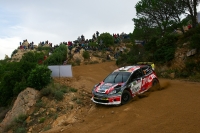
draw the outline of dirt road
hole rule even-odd
[[[47,132],[52,133],[58,132],[69,133],[123,133],[131,133],[135,132],[140,133],[199,133],[200,131],[200,93],[200,83],[196,83],[183,81],[175,80],[160,79],[161,86],[165,88],[165,89],[158,91],[151,92],[148,97],[140,98],[135,98],[129,103],[125,105],[116,107],[111,106],[95,105],[91,108],[85,116],[83,121],[70,125],[52,129]],[[73,74],[76,80],[70,82],[76,87],[81,87],[90,92],[93,85],[97,83],[107,76],[110,72],[116,68],[115,62],[107,62],[100,64],[86,65],[73,67]]]

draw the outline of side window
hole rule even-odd
[[[131,75],[130,82],[134,81],[134,80],[143,76],[142,72],[139,68],[139,70],[137,70]]]
[[[144,75],[147,75],[151,73],[152,71],[151,67],[144,67],[142,68]]]

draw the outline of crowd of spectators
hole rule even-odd
[[[70,49],[70,53],[73,48],[75,48],[74,53],[80,53],[80,50],[83,49],[86,51],[108,51],[113,54],[115,58],[118,58],[119,55],[123,53],[123,47],[118,48],[116,52],[116,49],[115,51],[108,46],[105,45],[102,39],[99,40],[98,38],[100,33],[97,31],[92,35],[92,39],[85,39],[85,37],[84,35],[78,36],[77,40],[65,42],[61,42],[60,44],[64,44],[68,46],[69,51]],[[120,44],[123,39],[129,39],[129,35],[123,32],[119,35],[120,34],[114,34],[113,32],[114,43],[116,44]],[[34,42],[28,43],[27,39],[25,40],[22,41],[24,42],[20,42],[20,49],[24,50],[28,49],[33,50],[34,48]],[[53,46],[52,45],[47,39],[46,41],[44,41],[40,42],[38,46],[48,46],[52,48],[52,53],[55,48],[59,47],[59,45],[57,44]]]

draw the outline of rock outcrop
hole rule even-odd
[[[32,88],[26,88],[25,90],[20,93],[15,101],[13,106],[11,110],[7,113],[4,119],[0,124],[0,126],[2,129],[7,125],[11,123],[14,119],[20,115],[27,115],[32,113],[31,110],[31,108],[36,102],[39,98],[40,96],[40,92]]]

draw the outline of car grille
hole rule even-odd
[[[100,95],[95,95],[94,98],[95,101],[98,102],[105,103],[109,103],[109,101],[107,97],[99,96]]]
[[[94,101],[102,103],[109,103],[109,101],[108,100],[96,99],[94,97]]]

